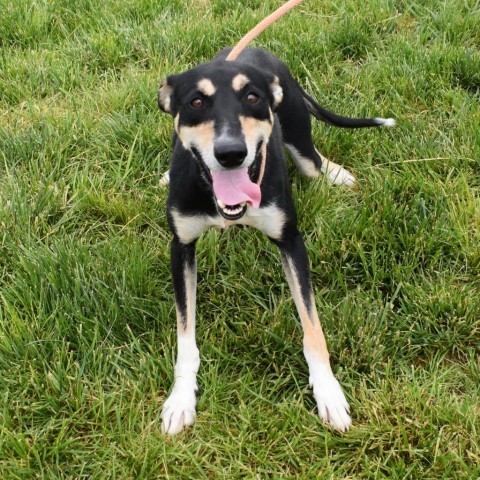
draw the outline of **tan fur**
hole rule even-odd
[[[273,111],[269,108],[270,122],[271,120],[272,126],[274,122],[274,115]]]
[[[215,133],[214,130],[214,121],[208,121],[195,126],[179,126],[177,121],[177,132],[181,141],[185,148],[189,148],[193,145],[200,149],[209,149],[213,143]]]
[[[318,177],[320,172],[315,167],[314,162],[310,159],[303,157],[293,145],[285,144],[286,147],[290,153],[297,167],[302,174],[311,177]]]
[[[304,334],[304,350],[308,351],[313,356],[322,362],[330,371],[329,355],[326,343],[317,312],[313,295],[310,297],[311,311],[309,312],[303,300],[300,285],[296,271],[290,259],[282,260],[288,283],[292,293],[302,325]]]
[[[267,141],[272,131],[272,125],[269,121],[265,120],[259,120],[252,117],[248,117],[241,115],[239,118],[242,126],[242,130],[246,140],[247,144],[254,145],[256,146],[259,140]]]
[[[187,304],[186,313],[186,317],[184,322],[179,321],[179,326],[184,326],[184,332],[189,333],[195,329],[195,319],[196,297],[197,279],[196,266],[194,265],[193,269],[188,266],[185,267],[184,272],[186,291],[186,306]],[[176,314],[178,315],[178,309]],[[177,319],[180,320],[178,316]]]
[[[235,91],[239,91],[243,88],[248,84],[250,80],[246,75],[242,74],[238,74],[233,78],[232,82],[232,86]]]
[[[206,96],[212,96],[216,93],[216,88],[210,79],[204,78],[197,83],[197,88],[198,88],[200,92]]]

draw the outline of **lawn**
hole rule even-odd
[[[200,392],[197,423],[175,438],[162,435],[160,411],[172,382],[176,347],[174,298],[169,269],[169,233],[165,216],[166,190],[158,181],[169,165],[172,120],[156,108],[156,91],[163,77],[211,59],[220,48],[230,45],[283,2],[276,0],[122,0],[0,0],[0,479],[291,479],[474,479],[480,477],[480,7],[478,0],[307,0],[254,42],[284,59],[304,88],[329,109],[348,116],[396,117],[397,128],[349,131],[314,123],[315,144],[325,156],[347,167],[359,180],[353,189],[337,188],[320,179],[302,178],[291,165],[292,189],[310,257],[317,304],[329,345],[333,367],[352,407],[352,430],[344,435],[325,427],[317,416],[302,350],[301,329],[276,250],[255,230],[234,228],[206,232],[198,243],[198,340],[202,361],[199,374]]]

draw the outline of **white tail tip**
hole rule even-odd
[[[380,118],[375,118],[376,123],[377,123],[382,126],[392,127],[396,125],[396,120],[392,118],[386,118],[388,119]]]

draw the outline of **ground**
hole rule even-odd
[[[235,228],[208,232],[199,240],[198,342],[202,357],[197,423],[177,437],[167,438],[161,433],[160,409],[171,385],[176,344],[174,303],[169,271],[169,234],[165,217],[166,188],[159,181],[169,162],[172,120],[156,108],[156,90],[164,77],[212,58],[223,46],[232,45],[281,1],[168,1],[164,0],[78,1],[4,0],[0,22],[0,474],[4,479],[45,478],[181,479],[218,478],[446,479],[479,477],[480,215],[480,12],[476,0],[307,1],[254,42],[284,59],[305,89],[329,109],[345,115],[397,118],[396,128],[350,131],[314,124],[315,143],[323,155],[351,170],[358,182],[350,190],[300,176],[291,166],[292,188],[311,261],[317,304],[329,345],[333,367],[352,407],[353,428],[343,435],[324,427],[316,413],[301,345],[301,331],[276,250],[256,231]]]

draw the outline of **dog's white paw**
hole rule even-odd
[[[345,186],[350,187],[354,185],[357,179],[349,172],[345,168],[341,167],[339,171],[335,173],[331,172],[328,173],[328,177],[329,181],[335,185],[340,186]]]
[[[170,181],[170,173],[168,169],[162,176],[159,181],[159,185],[162,187],[166,187],[169,185]]]
[[[324,165],[322,165],[322,172],[326,175],[328,180],[335,185],[340,186],[345,186],[349,187],[355,184],[356,180],[354,176],[351,173],[341,166],[334,163],[330,161],[326,161]]]
[[[196,417],[196,394],[197,388],[195,383],[184,381],[177,379],[170,395],[163,405],[162,414],[162,431],[170,435],[174,435],[180,433],[184,428],[193,424]]]
[[[310,385],[313,389],[313,393],[317,404],[319,415],[323,421],[329,424],[334,428],[343,432],[347,431],[351,425],[351,418],[349,414],[350,408],[341,387],[339,383],[332,373],[328,371],[328,369],[321,365],[315,367],[315,372],[311,372],[310,379]]]

